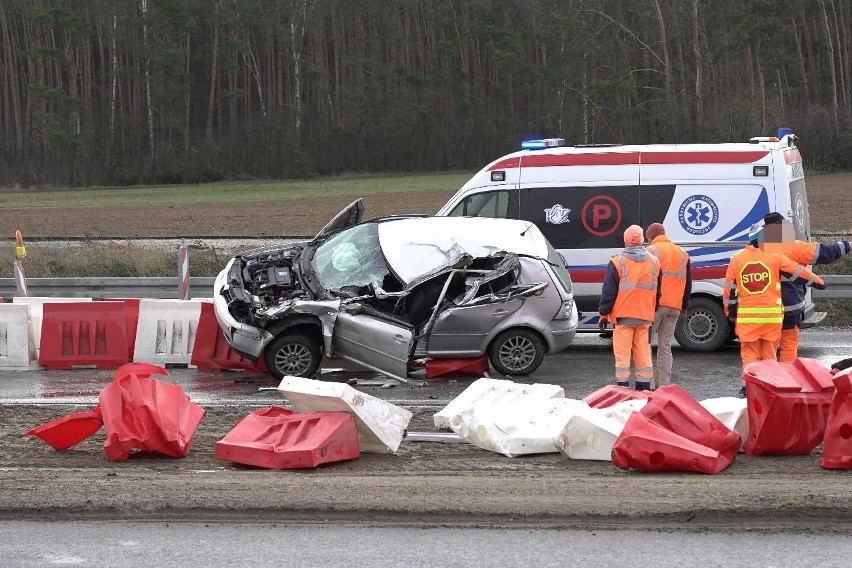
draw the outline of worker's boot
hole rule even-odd
[[[637,380],[635,384],[635,390],[638,391],[650,391],[651,389],[651,385],[649,381],[639,381]]]

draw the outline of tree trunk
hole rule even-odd
[[[211,68],[208,97],[207,120],[205,134],[205,140],[210,144],[213,139],[213,130],[216,96],[216,87],[218,75],[218,59],[219,37],[218,15],[219,9],[219,0],[215,1],[212,25]]]

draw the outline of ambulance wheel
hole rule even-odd
[[[527,376],[536,370],[542,362],[545,354],[545,345],[542,339],[534,332],[523,329],[509,329],[499,334],[491,343],[488,350],[489,360],[496,371],[504,375],[517,376]]]
[[[265,351],[265,361],[269,373],[279,380],[286,376],[311,377],[320,366],[322,355],[320,346],[308,336],[301,333],[288,333],[278,337],[269,344]]]
[[[699,297],[690,300],[685,318],[679,320],[675,330],[675,337],[679,344],[686,350],[707,352],[716,350],[727,341],[729,330],[729,325],[721,305],[712,299]]]

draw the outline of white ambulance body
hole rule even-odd
[[[793,222],[797,239],[810,240],[810,229],[802,159],[792,134],[784,133],[783,137],[753,138],[749,143],[597,146],[564,147],[560,138],[532,142],[542,148],[519,151],[500,158],[482,169],[447,202],[437,215],[503,217],[525,219],[535,223],[564,258],[573,282],[576,307],[582,312],[580,331],[597,331],[598,305],[602,282],[610,258],[623,248],[623,231],[634,223],[646,229],[651,222],[663,222],[668,236],[690,253],[693,285],[687,318],[680,320],[676,334],[679,343],[688,349],[707,351],[716,349],[729,338],[729,326],[722,309],[722,281],[731,255],[747,244],[748,229],[768,212],[777,210]],[[809,296],[804,328],[819,322],[826,315],[814,312]]]

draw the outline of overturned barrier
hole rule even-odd
[[[189,300],[160,300],[142,299],[139,304],[139,317],[134,352],[134,361],[143,361],[161,365],[191,365],[191,354],[201,310],[201,302]]]
[[[509,404],[523,397],[530,397],[540,400],[544,400],[552,398],[564,398],[564,388],[555,385],[541,384],[522,384],[507,380],[482,378],[475,381],[433,417],[435,427],[441,429],[450,429],[452,419],[471,407],[486,404],[504,403]]]
[[[848,369],[834,376],[835,390],[830,407],[823,444],[823,448],[820,466],[827,469],[852,469],[852,369]]]
[[[571,418],[555,439],[555,445],[560,452],[572,459],[606,461],[612,461],[612,448],[618,438],[621,434],[627,421],[632,414],[639,411],[647,404],[647,400],[642,399],[626,400],[604,408],[588,408],[579,412]]]
[[[510,402],[485,403],[474,405],[452,418],[450,424],[454,432],[462,439],[480,448],[512,457],[531,454],[554,453],[559,451],[555,444],[555,439],[572,417],[589,408],[587,404],[579,400],[563,398],[540,398],[528,395],[515,398]]]
[[[626,387],[610,384],[590,394],[583,399],[591,408],[605,408],[626,400],[647,400],[652,391],[639,391]]]
[[[288,376],[283,378],[278,387],[279,392],[293,405],[297,412],[348,412],[354,415],[361,450],[369,452],[396,452],[404,436],[405,431],[413,415],[410,411],[357,390],[345,384],[331,383],[299,377]]]
[[[746,365],[741,378],[745,381],[748,402],[749,436],[743,449],[747,455],[777,454],[782,455],[807,455],[823,440],[834,386],[830,370],[814,359],[798,358],[791,362],[760,361]]]
[[[19,369],[25,369],[33,367],[36,359],[35,344],[31,336],[28,318],[28,306],[20,304],[12,304],[2,303],[0,307],[0,368]]]
[[[80,302],[78,303],[43,303],[43,317],[40,346],[38,357],[39,364],[49,369],[61,369],[65,370],[81,367],[92,366],[103,369],[114,369],[129,362],[124,302]]]
[[[743,451],[742,447],[745,443],[748,437],[749,432],[748,413],[748,404],[746,399],[735,397],[721,397],[717,398],[707,399],[698,402],[704,408],[729,429],[740,435],[741,440],[741,447],[739,451]]]
[[[219,460],[270,469],[293,469],[312,468],[322,464],[359,458],[358,434],[353,416],[347,412],[332,412],[297,414],[282,407],[272,406],[252,413],[239,421],[228,434],[215,444],[215,457]]]

